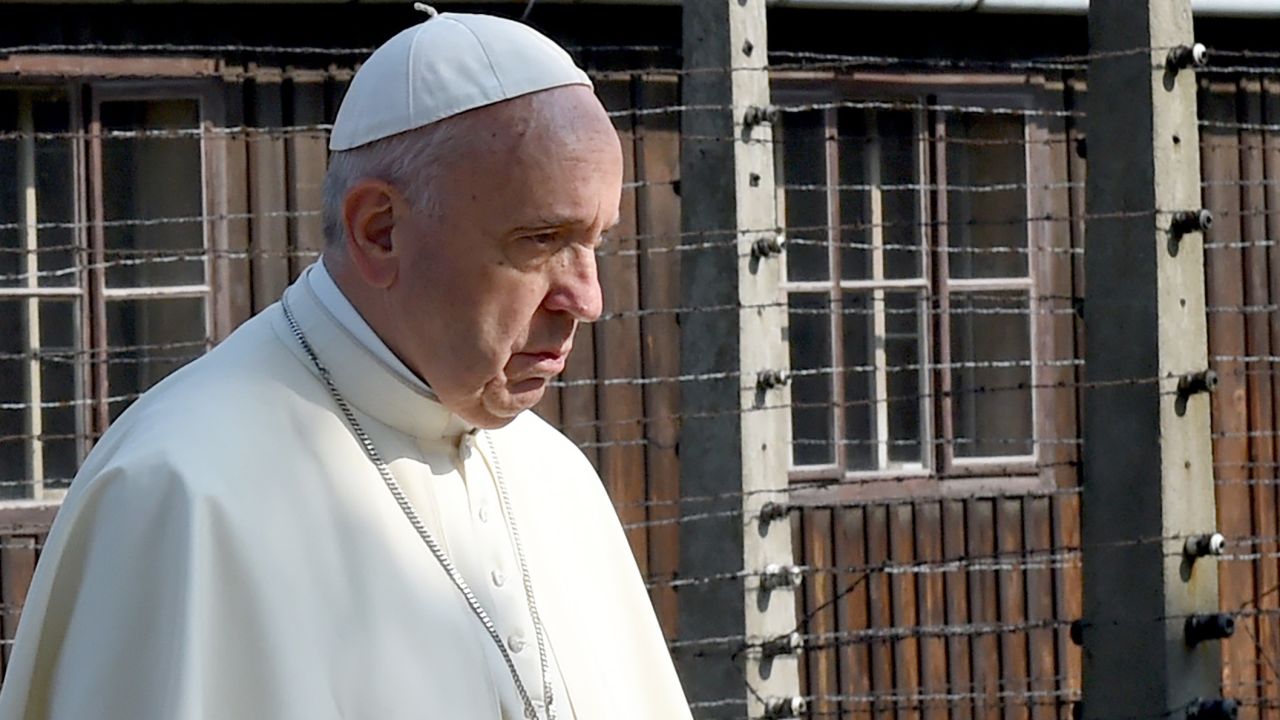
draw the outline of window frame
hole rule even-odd
[[[941,496],[1045,490],[1066,482],[1075,470],[1046,464],[1045,442],[1062,437],[1063,415],[1050,409],[1067,393],[1073,406],[1067,414],[1074,416],[1074,390],[1045,387],[1043,362],[1045,358],[1074,357],[1074,348],[1063,344],[1041,298],[1045,289],[1056,284],[1051,275],[1063,268],[1051,258],[1071,232],[1053,230],[1052,206],[1063,201],[1040,189],[1069,179],[1065,158],[1052,158],[1052,137],[1066,141],[1065,119],[1051,114],[1063,108],[1062,84],[1024,73],[899,74],[882,72],[781,72],[771,75],[774,101],[782,105],[855,101],[898,101],[936,105],[987,105],[1046,111],[1027,114],[1024,126],[1028,258],[1026,279],[1017,284],[1028,296],[1032,438],[1031,455],[969,458],[955,457],[950,396],[950,292],[957,283],[948,276],[946,223],[933,223],[931,218],[946,217],[946,112],[918,109],[919,161],[928,171],[918,175],[920,185],[935,184],[935,188],[921,191],[924,253],[922,260],[927,316],[922,333],[921,362],[929,368],[924,393],[932,398],[922,421],[921,439],[929,444],[923,467],[849,471],[840,441],[843,437],[843,412],[833,412],[834,463],[796,466],[789,458],[789,473],[798,502],[931,495]],[[1012,282],[962,279],[963,290],[1012,289]],[[787,296],[810,285],[841,285],[833,280],[839,265],[828,264],[828,281],[783,284]],[[834,408],[842,408],[846,401],[840,372],[834,372],[830,395]],[[827,185],[838,184],[831,156],[833,142],[827,139]],[[835,316],[830,326],[833,361],[842,339]],[[786,190],[780,186],[777,191],[779,214],[785,218]],[[828,200],[828,224],[836,225],[832,202]]]
[[[226,324],[220,319],[218,251],[226,242],[214,212],[224,204],[224,166],[211,142],[210,130],[225,124],[224,88],[213,61],[177,58],[87,58],[70,56],[14,55],[0,59],[0,86],[7,90],[47,91],[60,88],[67,98],[72,160],[73,240],[76,250],[91,260],[76,269],[74,285],[41,287],[37,278],[23,286],[0,288],[0,299],[38,302],[65,297],[76,303],[75,352],[85,359],[76,362],[76,461],[81,463],[109,423],[106,302],[142,298],[201,297],[204,308],[206,349],[212,344],[216,330]],[[197,286],[107,288],[103,264],[105,247],[100,106],[103,101],[193,98],[198,104],[200,128],[201,211],[203,215],[204,282]],[[26,426],[35,428],[26,441],[31,483],[26,489],[26,499],[0,500],[0,509],[60,502],[66,489],[45,487],[42,444],[38,430],[43,426],[39,383],[28,382]],[[28,342],[29,366],[39,373],[39,329],[34,345]],[[40,222],[38,204],[34,222]]]
[[[789,465],[792,478],[799,480],[830,480],[833,474],[839,474],[849,481],[873,480],[887,476],[921,476],[934,470],[934,454],[926,450],[920,463],[876,470],[848,470],[847,465],[847,431],[846,372],[841,369],[849,366],[844,354],[843,334],[845,295],[849,293],[868,293],[873,307],[884,306],[888,292],[919,292],[922,326],[918,352],[926,371],[920,373],[920,400],[923,421],[920,442],[927,447],[933,443],[932,413],[927,410],[928,387],[927,368],[931,366],[933,332],[923,305],[929,296],[932,259],[923,231],[920,240],[920,272],[916,278],[898,279],[883,277],[884,247],[870,249],[873,277],[868,279],[845,279],[841,243],[845,223],[840,220],[841,186],[838,143],[831,140],[829,133],[838,126],[838,109],[822,110],[826,137],[824,143],[827,225],[826,231],[828,279],[822,280],[783,281],[785,293],[825,294],[831,310],[828,324],[832,363],[831,379],[833,462],[820,465]],[[877,361],[875,405],[887,405],[887,374],[881,362]],[[915,193],[922,224],[927,227],[931,211],[927,191],[920,187]],[[880,421],[887,415],[877,411],[877,454],[887,454],[888,442],[887,430]],[[873,199],[871,237],[881,237],[883,231]],[[778,201],[784,218],[786,187],[778,187]],[[917,171],[924,172],[927,155],[921,152],[917,158]],[[872,322],[883,325],[885,313],[877,312]],[[915,122],[922,122],[922,112],[915,111]],[[886,334],[882,327],[877,336]],[[873,143],[878,148],[878,137]]]
[[[76,352],[81,353],[86,348],[88,304],[85,269],[77,268],[74,284],[46,286],[41,283],[34,254],[25,253],[24,271],[28,276],[22,286],[0,287],[0,300],[26,302],[25,315],[28,329],[23,351],[29,355],[24,369],[27,374],[24,418],[26,473],[31,481],[26,494],[37,501],[60,500],[66,490],[45,487],[47,477],[44,471],[44,435],[43,362],[39,357],[44,345],[41,330],[41,302],[64,299],[74,303],[73,315]],[[81,105],[80,85],[76,82],[0,76],[0,87],[7,91],[33,94],[61,90],[68,104],[68,128],[73,133],[80,131]],[[72,237],[77,250],[83,249],[86,230],[83,197],[84,161],[82,140],[71,142],[73,191]],[[86,398],[89,379],[86,362],[77,362],[75,397],[79,403],[76,407],[76,452],[79,460],[87,454],[88,427]],[[24,217],[21,221],[29,227],[22,231],[21,245],[31,250],[38,246],[38,226],[41,222],[39,196],[35,200],[34,217]],[[34,143],[18,142],[18,154],[32,163],[33,172],[38,174]],[[20,132],[23,123],[20,103]]]
[[[93,433],[98,438],[110,424],[111,391],[108,376],[109,366],[108,303],[142,300],[200,298],[204,304],[204,334],[206,351],[212,346],[216,325],[215,234],[211,218],[214,214],[211,174],[213,166],[209,144],[210,130],[213,124],[211,113],[218,108],[219,88],[209,80],[129,80],[86,82],[88,105],[86,109],[88,173],[86,179],[88,191],[90,231],[88,249],[92,267],[89,280],[94,412]],[[204,254],[204,282],[197,285],[161,285],[149,287],[109,287],[106,278],[105,196],[103,190],[103,143],[100,110],[104,102],[167,100],[194,99],[197,103],[200,128],[201,208],[205,219],[200,224]]]
[[[1038,177],[1032,163],[1031,116],[1026,116],[1023,126],[1023,153],[1028,259],[1026,277],[972,278],[959,279],[951,276],[949,267],[950,251],[949,223],[939,223],[935,229],[935,252],[940,271],[931,279],[940,305],[937,320],[939,338],[951,339],[951,301],[955,294],[991,292],[1026,292],[1028,301],[1028,353],[1032,389],[1028,391],[1031,404],[1032,434],[1032,454],[982,457],[959,457],[955,452],[953,427],[944,433],[945,441],[940,443],[941,466],[949,476],[968,476],[989,474],[994,470],[1001,475],[1033,474],[1039,466],[1042,400],[1034,389],[1038,384],[1040,353],[1037,342],[1040,326],[1036,265],[1042,261],[1035,249],[1044,246],[1033,211],[1034,188],[1048,183],[1044,177]],[[1034,99],[1029,93],[948,91],[936,95],[936,105],[944,106],[1000,107],[1034,110]],[[938,218],[948,217],[950,185],[947,181],[947,143],[951,141],[946,129],[948,112],[937,112],[932,136],[935,182],[943,189],[934,193]],[[941,423],[952,425],[955,417],[952,378],[953,363],[949,342],[938,344],[937,394],[937,415]]]

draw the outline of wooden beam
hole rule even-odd
[[[277,130],[284,126],[282,88],[283,76],[266,68],[259,68],[247,97],[252,104],[253,131],[248,135],[248,176],[251,242],[250,247],[253,308],[256,313],[279,300],[290,281],[287,211],[287,187],[286,140]]]
[[[0,538],[15,535],[36,535],[48,532],[61,506],[61,502],[53,502],[29,500],[0,500]]]
[[[16,75],[24,77],[73,78],[138,77],[210,77],[221,73],[219,60],[192,58],[123,57],[103,57],[80,55],[58,55],[54,54],[24,55],[17,54],[0,57],[0,75]]]

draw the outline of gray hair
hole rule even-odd
[[[327,248],[341,247],[346,239],[343,206],[346,195],[359,182],[366,179],[382,180],[399,189],[417,209],[430,213],[438,212],[436,187],[446,173],[449,161],[464,145],[464,124],[445,121],[400,133],[356,148],[331,153],[323,188],[323,230]]]

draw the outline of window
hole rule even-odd
[[[793,480],[859,480],[1037,475],[1037,438],[1047,430],[1037,422],[1037,357],[1053,348],[1037,347],[1037,275],[1044,230],[1031,211],[1043,203],[1034,194],[1046,186],[1046,169],[1035,166],[1030,136],[1045,133],[1034,118],[1032,94],[959,93],[900,87],[867,98],[825,88],[786,88],[774,94],[784,103],[797,99],[820,107],[809,111],[784,113],[777,169],[788,239],[787,282],[792,372]]]
[[[143,391],[209,346],[210,270],[206,216],[206,166],[200,129],[205,119],[205,93],[190,85],[69,83],[58,87],[12,86],[0,89],[0,497],[56,498],[65,488],[95,438]]]

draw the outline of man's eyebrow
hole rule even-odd
[[[567,216],[553,215],[545,215],[530,219],[528,223],[523,223],[516,229],[520,231],[533,231],[555,229],[559,228],[584,225],[581,219]]]
[[[583,222],[581,218],[566,216],[548,215],[539,217],[528,223],[523,224],[516,229],[517,232],[539,231],[571,227],[587,227],[589,223]],[[603,227],[601,232],[607,232],[619,226],[621,222],[621,216],[617,216],[614,220]]]

